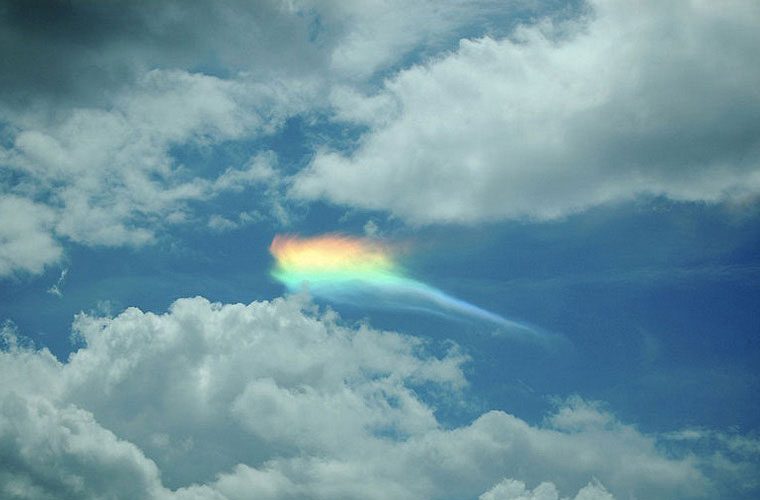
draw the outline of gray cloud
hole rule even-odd
[[[499,2],[491,0],[433,2],[426,0],[411,2],[362,0],[354,2],[301,0],[291,1],[266,0],[217,2],[203,1],[190,3],[174,0],[160,2],[119,0],[105,3],[82,1],[47,0],[36,2],[11,0],[0,6],[0,53],[0,87],[3,91],[3,105],[25,106],[42,102],[47,106],[107,106],[114,93],[129,87],[146,71],[154,69],[179,69],[233,79],[240,72],[254,73],[258,81],[304,77],[343,78],[360,81],[379,70],[393,65],[408,52],[418,48],[439,45],[458,28],[477,21],[485,25],[489,15],[505,16],[517,8],[526,11],[536,8],[529,2]]]
[[[254,68],[268,76],[312,68],[314,64],[308,61],[325,57],[308,40],[312,15],[300,16],[296,7],[276,1],[228,2],[221,6],[214,2],[182,2],[118,1],[105,3],[81,1],[48,0],[37,2],[9,1],[0,10],[3,56],[0,60],[0,86],[4,91],[4,104],[44,104],[49,107],[92,106],[108,105],[113,94],[131,86],[145,71],[156,69],[210,70],[233,76],[239,71]],[[282,59],[293,60],[297,64],[281,65]]]
[[[112,498],[157,498],[162,489],[158,470],[153,462],[147,459],[133,444],[120,440],[98,424],[90,413],[72,406],[58,407],[44,399],[11,394],[4,397],[0,413],[0,454],[3,466],[0,475],[0,494],[5,498],[53,499]]]

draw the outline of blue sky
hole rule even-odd
[[[723,7],[694,1],[624,2],[361,1],[353,3],[306,1],[95,5],[87,2],[9,3],[0,8],[5,59],[0,65],[0,319],[4,321],[0,373],[0,496],[11,498],[465,498],[494,499],[755,498],[760,490],[760,372],[760,255],[760,140],[760,68],[755,61],[760,8],[742,0]],[[540,341],[505,335],[484,321],[293,295],[269,275],[274,261],[267,248],[276,234],[318,235],[336,233],[409,246],[400,259],[409,275],[489,311],[533,325],[551,339]]]

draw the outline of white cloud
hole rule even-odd
[[[262,221],[268,218],[259,211],[249,211],[247,212],[239,212],[234,218],[230,218],[217,214],[212,214],[209,218],[208,223],[208,227],[218,232],[222,232],[234,230],[252,224]],[[280,216],[275,210],[274,215],[270,216],[276,219]]]
[[[501,19],[520,7],[525,7],[529,2],[520,1],[468,0],[419,0],[415,1],[393,0],[365,0],[350,2],[332,0],[315,2],[306,0],[297,3],[304,9],[315,9],[333,33],[327,33],[334,41],[329,54],[329,68],[337,76],[352,80],[367,78],[377,71],[392,66],[412,50],[439,45],[456,30],[474,23],[484,24],[489,17]]]
[[[210,1],[181,6],[173,2],[137,6],[130,2],[116,2],[106,10],[85,1],[53,6],[17,5],[0,13],[0,30],[4,35],[0,108],[3,143],[0,147],[0,165],[6,173],[0,185],[0,195],[46,206],[12,220],[0,218],[1,231],[15,236],[0,239],[0,276],[17,271],[40,272],[46,263],[56,262],[64,239],[86,245],[139,246],[150,242],[169,225],[196,219],[187,202],[197,202],[262,183],[271,183],[274,170],[263,165],[272,155],[254,155],[254,160],[240,168],[222,164],[212,155],[211,165],[200,168],[184,164],[176,150],[209,151],[226,141],[255,138],[276,131],[286,118],[313,105],[313,81],[323,77],[313,71],[325,57],[307,41],[310,18],[277,2],[234,3],[224,7]],[[21,255],[18,249],[30,242],[39,248]],[[221,76],[202,74],[199,67]],[[22,239],[19,227],[28,227]]]
[[[516,30],[508,39],[462,40],[457,51],[403,71],[388,80],[380,93],[363,98],[354,91],[337,91],[333,96],[337,118],[371,126],[353,153],[322,150],[307,170],[295,176],[292,195],[307,199],[324,198],[340,204],[387,211],[416,223],[476,221],[503,218],[553,218],[607,202],[626,200],[643,193],[695,201],[740,200],[760,192],[760,145],[758,141],[760,66],[756,65],[754,47],[760,45],[760,10],[756,2],[738,0],[724,3],[689,0],[630,2],[619,0],[593,0],[589,14],[570,21],[542,21]]]
[[[296,301],[220,307],[199,299],[177,301],[169,315],[159,317],[129,309],[114,322],[81,317],[76,327],[89,346],[72,357],[65,370],[74,378],[69,387],[70,397],[95,413],[101,422],[142,446],[153,449],[153,435],[162,434],[169,446],[154,451],[168,479],[183,482],[206,478],[238,463],[257,463],[270,456],[272,449],[325,446],[333,423],[323,413],[330,410],[330,415],[343,414],[343,440],[360,442],[385,427],[401,432],[436,424],[426,409],[421,409],[405,384],[430,382],[459,386],[464,383],[456,354],[444,360],[417,357],[416,352],[422,346],[414,339],[368,330],[350,331],[334,326],[329,318],[321,322],[301,314]],[[202,465],[194,459],[199,453],[209,457]],[[101,327],[106,326],[110,335],[101,335]],[[397,404],[385,404],[391,397]]]
[[[216,231],[221,232],[237,229],[239,226],[238,222],[229,219],[217,214],[214,214],[209,217],[208,226],[212,229]]]
[[[110,111],[93,108],[76,109],[61,120],[39,120],[27,117],[26,127],[15,136],[13,148],[5,153],[7,163],[25,176],[31,190],[42,193],[51,192],[49,204],[57,209],[59,215],[55,228],[56,235],[90,245],[139,245],[150,241],[161,218],[180,210],[185,201],[207,199],[229,190],[239,190],[254,184],[268,181],[275,175],[270,163],[273,159],[271,154],[258,155],[242,169],[228,169],[215,179],[206,179],[190,173],[170,155],[170,147],[212,144],[266,131],[281,122],[287,114],[276,91],[239,82],[180,71],[155,71],[147,74],[137,87],[118,97]]]
[[[556,487],[553,483],[547,482],[542,483],[532,490],[527,489],[525,483],[510,479],[505,479],[480,496],[478,500],[561,500]],[[614,500],[614,497],[600,484],[589,483],[579,491],[573,500]]]
[[[58,297],[62,297],[63,293],[62,289],[68,272],[68,268],[64,268],[61,272],[59,277],[57,281],[52,285],[48,288],[47,292],[53,295]]]
[[[204,174],[181,163],[174,148],[212,148],[226,141],[249,139],[276,132],[289,116],[324,108],[332,85],[343,87],[350,81],[363,84],[376,70],[389,67],[415,48],[439,44],[446,33],[504,6],[501,2],[449,0],[444,6],[425,1],[310,2],[312,1],[234,3],[226,7],[203,1],[192,6],[168,4],[136,7],[128,3],[114,5],[112,10],[102,10],[87,3],[73,2],[59,8],[50,29],[33,30],[41,12],[23,6],[0,17],[12,59],[21,61],[0,83],[6,97],[0,101],[0,117],[4,126],[4,145],[0,147],[0,163],[21,179],[17,186],[0,186],[0,194],[44,202],[50,210],[36,209],[32,233],[48,241],[33,256],[21,258],[16,250],[27,239],[15,238],[13,246],[0,239],[0,253],[9,254],[0,261],[0,276],[19,270],[40,273],[45,263],[55,262],[62,238],[86,245],[137,246],[152,242],[165,225],[195,219],[186,208],[188,201],[199,201],[257,184],[265,184],[264,207],[279,224],[288,225],[289,215],[278,188],[271,155],[263,154],[241,169],[211,165]],[[96,27],[112,18],[129,19],[130,31],[103,32]],[[217,217],[208,224],[213,230],[232,228]],[[205,67],[224,76],[211,76],[197,71]],[[166,33],[181,33],[182,44]],[[16,233],[20,222],[3,230]],[[61,40],[87,40],[69,45]],[[82,19],[81,26],[70,19]]]
[[[56,222],[45,226],[56,249],[64,239],[90,246],[138,246],[151,243],[168,225],[197,219],[187,202],[199,202],[252,185],[263,184],[265,193],[252,200],[252,210],[263,210],[279,225],[289,225],[290,215],[270,161],[269,171],[253,162],[241,168],[213,164],[198,170],[182,163],[176,149],[211,150],[226,141],[250,139],[277,132],[286,119],[298,114],[324,110],[330,100],[341,107],[345,119],[360,119],[385,106],[387,99],[366,100],[357,89],[372,87],[375,73],[395,67],[410,53],[439,50],[456,30],[488,29],[493,19],[500,19],[518,8],[529,10],[524,2],[505,3],[492,0],[433,2],[429,1],[365,0],[358,2],[296,0],[285,2],[244,2],[221,6],[213,2],[135,6],[128,2],[117,2],[108,10],[83,2],[71,2],[62,7],[41,27],[43,9],[21,6],[0,16],[0,25],[6,36],[8,59],[15,61],[0,80],[0,113],[4,140],[0,150],[0,164],[20,180],[17,184],[0,186],[0,192],[48,205]],[[7,259],[4,274],[19,270],[40,273],[41,265]],[[221,215],[208,221],[213,230],[231,229],[237,222]]]
[[[11,465],[0,477],[0,491],[31,499],[58,490],[95,498],[122,484],[131,497],[160,498],[175,495],[197,498],[274,498],[473,498],[490,490],[493,495],[507,487],[497,485],[506,477],[532,485],[553,483],[524,493],[534,497],[543,490],[580,499],[605,498],[600,485],[586,486],[596,477],[616,498],[699,498],[720,491],[721,468],[709,479],[691,454],[671,455],[660,448],[665,442],[622,423],[601,408],[577,398],[564,403],[543,425],[535,426],[500,411],[487,412],[468,425],[446,429],[435,416],[438,398],[458,400],[466,384],[461,367],[467,359],[455,347],[442,357],[431,356],[422,340],[365,326],[343,327],[334,313],[316,314],[302,297],[267,302],[221,305],[199,298],[178,300],[166,314],[157,315],[130,308],[114,318],[79,315],[73,327],[85,345],[62,364],[45,349],[36,351],[21,347],[10,329],[3,332],[8,349],[0,354],[0,461]],[[105,484],[103,477],[115,475],[114,485]]]
[[[87,245],[139,246],[153,241],[157,231],[169,224],[186,222],[187,202],[207,200],[228,193],[262,185],[267,192],[261,196],[265,204],[272,205],[279,181],[275,168],[276,156],[270,152],[256,154],[243,166],[201,176],[176,160],[170,151],[174,147],[210,147],[221,142],[266,133],[277,127],[300,101],[297,95],[282,96],[281,91],[245,81],[234,81],[180,71],[155,70],[147,74],[138,86],[118,95],[111,109],[78,108],[59,118],[42,118],[32,113],[16,117],[20,125],[10,148],[0,149],[0,160],[22,180],[12,191],[18,194],[4,194],[0,206],[0,276],[19,270],[40,274],[45,265],[57,261],[62,253],[60,241],[65,239]],[[33,202],[33,198],[45,200],[45,205]],[[251,216],[245,215],[239,222],[248,222]]]
[[[51,230],[56,220],[55,212],[48,207],[17,196],[0,194],[0,277],[7,276],[19,271],[34,273],[40,273],[46,265],[54,263],[62,257],[62,249],[60,245],[51,235]]]

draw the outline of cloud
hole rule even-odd
[[[16,394],[5,396],[0,411],[0,452],[4,464],[0,479],[0,492],[4,498],[148,498],[156,498],[161,489],[158,470],[153,462],[147,459],[133,444],[120,440],[97,423],[89,412],[71,406],[57,407],[47,400],[33,397],[26,399]]]
[[[48,204],[58,209],[59,217],[55,226],[56,234],[88,245],[141,245],[151,240],[159,219],[180,210],[186,201],[207,199],[229,190],[238,190],[268,180],[273,174],[269,163],[273,155],[258,155],[242,169],[227,169],[214,180],[187,173],[188,169],[171,158],[170,149],[176,146],[213,144],[259,132],[283,119],[266,112],[268,99],[279,99],[264,88],[254,89],[245,84],[187,72],[155,70],[147,74],[138,86],[119,96],[111,110],[88,108],[77,109],[59,120],[30,120],[25,129],[15,135],[13,146],[5,151],[5,161],[23,180],[25,190],[48,198]]]
[[[48,288],[47,292],[53,295],[58,297],[62,297],[63,293],[62,288],[68,273],[68,268],[64,268],[61,272],[59,277],[57,281],[52,285]]]
[[[449,34],[496,11],[510,12],[501,2],[448,0],[445,5],[431,2],[313,2],[309,0],[278,2],[264,0],[255,2],[232,2],[221,7],[215,2],[163,2],[159,4],[116,1],[106,8],[90,2],[7,2],[0,10],[0,133],[0,163],[13,181],[0,183],[0,193],[48,207],[55,223],[35,224],[48,229],[48,249],[60,246],[62,239],[90,246],[140,246],[153,242],[157,233],[165,233],[165,225],[195,219],[187,205],[263,183],[265,193],[252,197],[252,210],[261,205],[279,225],[288,225],[289,215],[271,169],[266,171],[253,162],[242,167],[221,165],[213,154],[209,166],[191,166],[182,151],[212,150],[232,141],[252,140],[278,131],[289,117],[323,111],[332,87],[365,86],[375,72],[392,67],[412,51],[441,45]],[[7,257],[0,273],[40,272],[44,264]],[[221,219],[213,219],[211,229],[222,229]],[[40,262],[55,262],[51,251]],[[253,158],[266,157],[261,151],[251,151]]]
[[[532,490],[528,490],[523,482],[510,479],[505,479],[487,492],[480,496],[478,500],[560,500],[555,484],[547,482],[542,483]],[[574,498],[574,500],[614,500],[614,498],[602,485],[591,483],[582,488]]]
[[[155,69],[174,69],[195,72],[200,68],[221,77],[256,68],[263,80],[279,76],[292,76],[317,68],[324,57],[315,45],[309,44],[309,32],[312,16],[302,15],[295,5],[265,0],[252,2],[233,1],[224,6],[208,1],[189,4],[172,0],[158,4],[118,0],[106,6],[77,0],[69,2],[45,1],[32,4],[22,1],[10,1],[0,10],[3,56],[0,61],[0,86],[5,96],[1,107],[19,109],[31,106],[43,106],[48,109],[65,110],[81,107],[108,107],[115,96],[132,87],[148,71]]]
[[[197,73],[200,67],[207,73],[219,76],[255,73],[257,81],[333,75],[338,78],[365,78],[378,70],[392,66],[412,50],[436,45],[457,29],[477,21],[485,23],[492,16],[507,16],[513,8],[495,0],[446,0],[442,2],[419,0],[413,2],[364,0],[354,2],[298,0],[284,2],[265,0],[229,2],[222,6],[213,1],[148,3],[117,0],[106,6],[78,0],[68,2],[11,0],[0,9],[0,32],[2,36],[0,67],[0,87],[4,96],[3,105],[17,109],[40,104],[55,108],[107,106],[113,96],[131,87],[147,71],[154,69],[181,69]],[[526,2],[514,2],[515,6],[527,9]]]
[[[51,208],[17,196],[0,194],[0,253],[0,277],[8,276],[19,271],[33,273],[40,273],[47,265],[57,262],[63,254],[61,246],[50,234],[56,220],[55,212]]]
[[[352,90],[333,93],[336,118],[369,127],[352,153],[322,149],[308,169],[295,175],[291,195],[306,199],[324,198],[335,203],[376,210],[386,210],[413,223],[468,222],[506,218],[541,219],[560,217],[595,205],[629,199],[642,194],[670,197],[675,200],[707,202],[734,201],[756,196],[760,190],[760,144],[758,140],[760,71],[753,50],[760,42],[760,10],[755,2],[737,0],[726,4],[698,1],[639,2],[634,4],[620,0],[594,0],[583,15],[561,20],[540,20],[516,29],[509,37],[462,40],[455,51],[409,68],[388,79],[380,92],[363,97]]]
[[[642,433],[596,405],[576,397],[564,403],[539,426],[500,411],[489,411],[464,426],[448,427],[436,418],[436,409],[467,396],[463,367],[468,358],[455,347],[435,357],[430,345],[417,338],[362,326],[344,327],[334,312],[318,313],[300,296],[268,302],[222,305],[199,298],[178,300],[166,314],[157,315],[130,308],[113,318],[78,315],[73,330],[84,346],[61,363],[48,351],[25,348],[12,330],[4,329],[6,349],[0,353],[0,461],[9,465],[0,476],[0,492],[12,498],[78,497],[151,498],[317,498],[467,498],[516,491],[530,499],[543,492],[582,499],[607,497],[595,478],[617,498],[696,498],[720,494],[722,475],[707,476],[692,453],[666,451],[668,440]],[[553,484],[528,490],[504,477],[532,485]]]
[[[7,275],[17,270],[37,273],[60,257],[62,239],[90,246],[139,246],[152,242],[157,232],[168,225],[187,221],[188,203],[206,201],[227,193],[262,186],[267,192],[261,198],[270,199],[277,185],[276,156],[270,152],[257,153],[243,165],[204,175],[177,161],[171,152],[174,147],[211,147],[222,142],[263,133],[282,122],[287,113],[278,90],[184,71],[155,70],[145,75],[136,86],[118,95],[110,109],[79,108],[53,119],[25,115],[16,117],[24,126],[12,136],[12,144],[4,149],[0,146],[0,161],[18,180],[13,187],[2,186],[13,194],[4,195],[0,211],[22,210],[23,215],[2,218],[0,246],[0,275]],[[297,106],[298,100],[293,94],[289,102]]]
[[[446,39],[462,27],[472,29],[472,24],[493,28],[488,19],[501,21],[515,12],[536,8],[529,2],[520,1],[468,0],[446,0],[442,1],[420,0],[410,2],[401,0],[364,0],[353,2],[330,0],[318,2],[306,1],[301,3],[302,8],[314,9],[332,32],[333,43],[329,52],[329,66],[332,72],[349,81],[365,79],[379,70],[394,66],[397,62],[412,51],[444,45]]]
[[[697,456],[700,463],[700,468],[712,475],[722,476],[729,489],[730,496],[737,497],[748,495],[760,487],[757,471],[760,466],[760,438],[756,433],[748,435],[742,434],[735,430],[728,432],[697,428],[692,428],[668,433],[662,437],[668,441],[671,448],[697,448],[710,451]]]
[[[380,233],[380,229],[378,225],[374,220],[370,219],[365,223],[363,227],[363,231],[366,237],[371,238],[378,237]]]
[[[221,232],[228,231],[236,229],[240,227],[240,223],[236,221],[229,219],[217,214],[213,214],[213,215],[209,217],[208,226],[212,229],[216,231]]]
[[[33,225],[60,254],[61,240],[92,246],[138,246],[150,243],[171,224],[193,219],[188,203],[206,201],[221,194],[270,183],[274,170],[262,168],[272,155],[252,153],[254,159],[243,167],[213,164],[199,169],[176,152],[210,150],[226,141],[250,139],[275,131],[287,117],[304,109],[303,95],[313,92],[303,72],[286,72],[282,60],[298,61],[289,68],[314,67],[305,62],[319,55],[308,43],[308,20],[276,2],[234,3],[222,9],[212,2],[186,5],[171,1],[157,5],[118,1],[106,8],[86,2],[9,2],[0,9],[0,29],[3,41],[0,60],[0,123],[3,139],[0,149],[0,164],[7,173],[0,185],[1,194],[46,207],[45,221]],[[44,266],[30,258],[4,257],[0,275],[20,270],[39,274]],[[0,241],[0,253],[18,253],[4,239]],[[41,263],[55,262],[53,252],[39,252]]]

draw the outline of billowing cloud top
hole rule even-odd
[[[84,345],[63,364],[45,350],[26,348],[11,329],[2,330],[6,349],[0,352],[0,463],[0,496],[7,498],[241,499],[335,498],[411,499],[516,498],[611,498],[715,498],[716,486],[703,473],[718,465],[729,470],[739,484],[751,470],[728,449],[722,457],[681,453],[680,458],[663,450],[673,438],[646,434],[621,422],[598,405],[575,398],[566,401],[538,427],[501,411],[485,412],[466,425],[450,428],[437,419],[435,409],[465,398],[464,356],[455,346],[435,357],[429,346],[414,337],[362,327],[344,328],[334,313],[320,315],[304,311],[312,307],[297,296],[286,300],[223,305],[200,298],[178,300],[166,314],[157,315],[130,308],[114,318],[80,315],[73,326]]]

